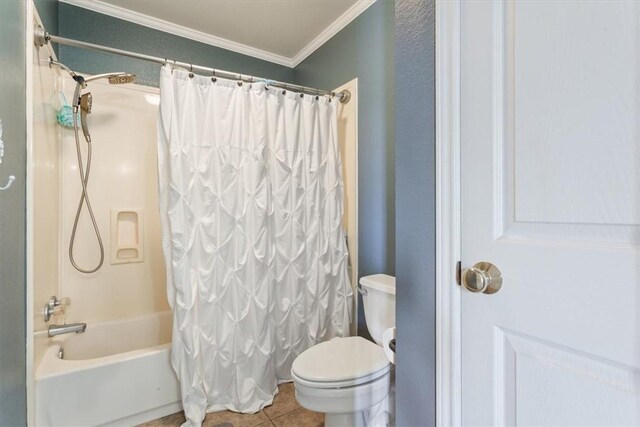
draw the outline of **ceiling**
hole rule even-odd
[[[68,3],[165,31],[291,67],[295,66],[371,5],[376,0],[60,0]]]

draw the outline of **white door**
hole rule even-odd
[[[462,290],[462,419],[463,425],[640,425],[640,1],[463,1],[461,7],[461,72],[462,268],[468,268],[480,261],[490,261],[503,272],[502,289],[491,295]]]

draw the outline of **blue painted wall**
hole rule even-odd
[[[394,73],[393,54],[394,32],[394,0],[379,0],[295,68],[294,77],[295,83],[325,89],[333,89],[357,77],[358,81],[359,181],[359,276],[379,273],[395,274],[394,139]],[[361,303],[360,306],[358,333],[363,336],[368,336]]]
[[[293,82],[293,70],[290,68],[191,40],[91,11],[64,3],[58,3],[58,20],[59,35],[65,37],[160,57],[164,57],[240,73],[267,77],[277,80]],[[132,72],[136,74],[138,83],[154,86],[158,85],[159,68],[157,64],[105,53],[101,53],[65,46],[59,46],[59,59],[72,69],[86,73],[93,74],[115,71]]]
[[[58,34],[58,0],[33,0],[38,13],[46,30],[52,34]],[[53,47],[57,49],[56,45]]]
[[[0,191],[0,426],[26,426],[26,234],[26,91],[26,56],[25,52],[26,2],[22,0],[0,1],[0,80],[0,119],[3,125],[4,157],[0,166],[0,186],[5,186],[9,175],[14,175],[17,179],[7,191]]]
[[[396,315],[397,331],[396,406],[396,421],[398,426],[424,426],[435,425],[435,0],[396,0],[395,48],[396,82],[395,104],[396,108],[395,136],[396,144],[396,244],[397,307]]]
[[[58,0],[34,0],[35,7],[39,15],[46,30],[52,34],[58,34]],[[58,46],[54,44],[53,49],[57,56],[58,53]]]

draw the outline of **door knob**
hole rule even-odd
[[[502,275],[499,269],[494,265],[488,262],[478,262],[472,267],[463,271],[461,275],[461,284],[469,291],[475,293],[493,294],[499,291],[502,285]]]

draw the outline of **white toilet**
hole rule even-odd
[[[292,366],[292,375],[297,399],[300,405],[310,410],[325,413],[325,427],[344,426],[364,426],[366,412],[388,396],[390,388],[390,374],[391,366],[381,346],[383,332],[388,328],[395,327],[395,278],[387,275],[380,274],[361,278],[360,282],[363,296],[365,317],[369,331],[377,345],[361,337],[336,338],[313,346],[298,356]]]

